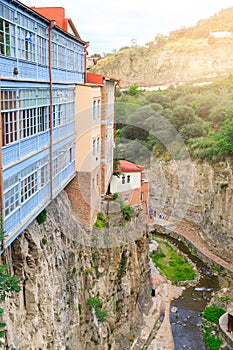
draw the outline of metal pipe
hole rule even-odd
[[[4,228],[4,203],[3,184],[3,170],[2,155],[3,137],[3,124],[1,110],[1,93],[0,95],[0,217],[1,215],[0,220],[1,228],[0,226],[1,234],[1,248],[3,251],[4,247],[4,234],[3,236]]]
[[[87,81],[87,57],[88,53],[87,49],[89,46],[89,42],[86,42],[84,48],[85,55],[84,62],[84,83],[88,82]]]

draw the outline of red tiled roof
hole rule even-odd
[[[120,172],[142,172],[144,169],[144,167],[140,165],[135,164],[125,160],[120,160],[118,169],[119,169]]]

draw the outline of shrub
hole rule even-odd
[[[99,228],[101,228],[106,227],[107,223],[107,215],[101,212],[100,211],[97,215],[97,219],[94,225],[94,227]]]
[[[134,208],[129,205],[126,205],[124,201],[120,199],[117,199],[117,200],[120,204],[121,210],[124,220],[129,221],[133,216],[134,212]]]
[[[43,209],[39,215],[38,215],[36,219],[39,225],[45,222],[46,221],[47,213],[46,209]]]
[[[46,245],[47,244],[47,240],[44,236],[41,241],[43,245]]]
[[[218,325],[219,319],[225,312],[225,310],[216,306],[217,305],[212,305],[208,307],[204,310],[203,316],[206,320],[211,322]]]
[[[107,311],[102,309],[102,301],[97,297],[91,297],[87,300],[87,304],[91,307],[94,308],[97,319],[100,322],[105,322],[106,320],[107,315]]]
[[[125,220],[128,221],[133,217],[134,212],[134,208],[133,208],[129,205],[127,205],[122,209],[122,213]]]
[[[106,310],[102,310],[98,308],[96,310],[95,308],[95,313],[97,318],[99,322],[105,322],[106,320],[107,315],[107,311]]]
[[[115,200],[119,198],[119,194],[117,192],[113,194],[113,196],[114,200]]]
[[[90,297],[87,301],[87,305],[88,305],[92,307],[95,309],[97,308],[101,308],[102,306],[102,301],[97,297]]]

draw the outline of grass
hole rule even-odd
[[[222,340],[217,336],[218,332],[218,329],[219,319],[225,312],[225,310],[213,304],[213,305],[206,307],[205,311],[203,313],[203,321],[202,330],[207,349],[212,350],[219,350],[222,343]]]
[[[160,270],[173,284],[177,284],[179,282],[189,280],[193,280],[195,277],[195,273],[193,267],[191,266],[186,258],[174,249],[172,248],[170,244],[163,240],[159,240],[160,248],[159,252],[154,251],[151,255],[153,261]]]

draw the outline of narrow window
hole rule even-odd
[[[96,148],[98,154],[99,152],[100,139],[98,136],[97,141],[97,143]]]
[[[98,119],[101,115],[101,103],[99,99],[98,102]]]
[[[18,185],[16,185],[4,194],[5,212],[5,217],[7,216],[18,207],[19,207],[19,189]]]
[[[33,195],[37,190],[37,178],[36,173],[33,173],[27,177],[22,181],[21,182],[21,203],[25,202],[25,201]]]
[[[6,145],[11,143],[17,141],[17,123],[16,112],[4,112],[2,113],[3,133],[3,145]]]
[[[92,149],[92,154],[95,155],[96,149],[95,150],[96,146],[96,142],[97,141],[93,140]]]
[[[1,19],[0,20],[0,52],[2,55],[9,56],[11,55],[11,51],[10,40],[11,39],[10,34],[10,28],[11,28],[9,23]]]
[[[130,175],[127,175],[127,183],[130,183]]]
[[[41,188],[45,186],[49,181],[49,171],[48,164],[44,165],[41,169]]]
[[[71,148],[69,148],[69,162],[72,163],[73,161],[73,149]]]
[[[38,113],[37,111],[38,117],[38,132],[43,132],[47,130],[48,128],[48,123],[49,125],[48,118],[48,107],[38,107]]]
[[[125,175],[123,175],[122,178],[122,184],[125,184]]]
[[[141,201],[145,200],[144,199],[144,192],[141,192]]]
[[[96,117],[96,101],[93,101],[93,118],[95,121]]]

